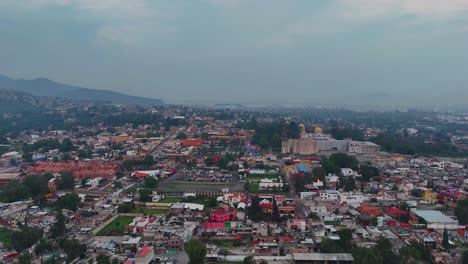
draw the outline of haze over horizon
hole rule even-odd
[[[341,0],[293,1],[201,0],[187,1],[111,0],[7,0],[0,2],[0,61],[0,73],[15,78],[32,79],[42,77],[63,83],[91,88],[111,90],[133,95],[163,99],[167,101],[273,103],[302,103],[430,106],[463,105],[468,97],[468,0]]]

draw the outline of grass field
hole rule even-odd
[[[250,182],[249,185],[250,191],[251,193],[268,194],[286,194],[281,190],[283,189],[271,190],[260,190],[259,187],[259,183],[254,182]]]
[[[132,222],[134,217],[130,216],[120,216],[106,226],[100,231],[97,234],[97,236],[108,236],[113,235],[111,236],[119,235],[123,235],[126,229],[126,226]]]
[[[247,179],[252,180],[256,180],[260,181],[262,179],[278,179],[279,177],[279,175],[269,174],[260,175],[256,174],[249,174],[248,176],[247,174]]]
[[[10,248],[11,244],[11,237],[12,231],[11,231],[7,229],[2,228],[1,230],[0,228],[0,241],[3,242],[5,248]]]
[[[175,203],[180,201],[181,199],[182,198],[174,197],[166,197],[162,199],[158,202],[161,203]]]
[[[136,207],[130,212],[133,213],[140,213],[144,214],[153,215],[165,214],[170,210],[166,209],[159,209],[144,207]]]

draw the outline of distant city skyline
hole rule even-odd
[[[192,102],[313,104],[395,106],[435,106],[464,105],[468,95],[468,0],[341,0],[293,1],[201,0],[188,1],[112,0],[8,0],[0,2],[0,34],[2,41],[0,48],[0,73],[15,78],[33,79],[41,77],[68,84],[90,88],[112,90],[132,95],[163,99],[167,102]]]

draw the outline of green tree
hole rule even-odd
[[[393,245],[391,241],[385,238],[381,237],[380,237],[375,247],[379,253],[382,257],[382,264],[397,264],[400,262],[399,257],[393,250]]]
[[[360,166],[360,173],[362,176],[363,181],[367,182],[371,180],[374,176],[375,177],[379,176],[379,172],[378,168],[368,164],[365,164]]]
[[[146,155],[141,162],[143,166],[149,167],[153,165],[154,163],[154,159],[152,155]]]
[[[26,152],[22,154],[22,159],[27,162],[32,162],[33,160],[33,154],[29,152]]]
[[[53,244],[46,239],[45,238],[41,238],[36,245],[34,252],[36,255],[40,255],[46,253],[51,252],[55,249],[54,248]]]
[[[275,221],[281,221],[281,218],[278,210],[278,206],[276,200],[277,199],[273,199],[272,216],[272,220]]]
[[[245,257],[242,263],[243,264],[254,264],[254,261],[253,256],[248,256],[246,257]]]
[[[209,133],[205,132],[204,131],[201,135],[201,138],[205,140],[209,138]]]
[[[72,240],[68,239],[61,242],[61,247],[67,255],[67,259],[69,263],[70,262],[79,257],[83,259],[85,252],[86,254],[86,245],[80,243],[76,240],[74,239]]]
[[[54,223],[51,227],[50,230],[50,234],[51,238],[55,238],[62,237],[66,232],[66,221],[65,216],[61,213],[63,212],[59,211],[56,216],[56,218]]]
[[[97,264],[111,264],[110,257],[109,255],[102,253],[100,254],[96,257],[96,260]]]
[[[456,205],[454,212],[455,212],[455,215],[458,219],[461,225],[465,225],[468,224],[468,199],[463,199],[465,200],[459,200]]]
[[[461,263],[462,264],[468,264],[468,250],[464,250],[462,254]]]
[[[185,133],[181,132],[180,132],[176,135],[176,139],[180,140],[187,139],[187,135]]]
[[[446,228],[444,228],[443,237],[442,243],[442,247],[447,250],[449,249],[449,240],[448,233]]]
[[[325,179],[325,173],[326,173],[324,169],[321,167],[317,167],[319,166],[312,168],[312,173],[315,178],[315,179],[319,179],[320,181],[324,181]]]
[[[356,186],[354,178],[350,176],[349,178],[348,176],[348,178],[344,180],[344,190],[345,192],[354,191],[356,188]]]
[[[18,262],[20,264],[31,264],[32,257],[29,253],[29,252],[26,251],[19,255]]]
[[[140,189],[139,194],[140,194],[139,201],[142,202],[151,202],[152,200],[151,198],[152,190],[148,189]]]
[[[58,204],[58,207],[62,209],[66,209],[70,210],[75,211],[79,208],[79,205],[81,201],[81,198],[75,193],[71,193],[60,197],[57,204]]]
[[[354,259],[354,263],[357,264],[382,264],[383,262],[383,258],[375,248],[356,247],[352,249],[352,254]]]
[[[207,252],[205,247],[204,247],[203,243],[198,240],[194,239],[192,239],[188,242],[187,242],[184,248],[186,252],[189,257],[189,264],[200,264],[204,263],[205,257]]]
[[[246,161],[244,161],[243,164],[244,169],[249,169],[249,163]]]
[[[227,158],[223,157],[224,158],[220,158],[217,163],[218,166],[222,169],[226,169],[229,162],[229,160]]]
[[[345,252],[336,241],[332,240],[328,238],[323,238],[319,244],[320,252],[325,253],[341,253]]]
[[[214,163],[213,158],[212,156],[209,156],[205,158],[205,165],[209,167],[212,166],[213,166]]]
[[[65,171],[60,173],[61,175],[58,186],[61,189],[69,189],[73,190],[75,185],[75,180],[71,172],[67,171]]]
[[[158,182],[156,178],[149,176],[144,178],[144,184],[145,188],[153,189],[157,187]]]
[[[14,231],[11,235],[11,244],[14,249],[18,252],[20,253],[34,245],[42,236],[42,230],[39,230],[31,227],[25,226],[21,226],[19,231]]]

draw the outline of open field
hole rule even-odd
[[[100,231],[97,234],[97,236],[112,236],[121,235],[125,232],[126,228],[126,226],[132,222],[134,217],[130,216],[120,216],[106,226]]]
[[[166,209],[158,209],[146,207],[136,207],[130,212],[133,213],[139,213],[151,215],[160,215],[165,214],[170,210]]]
[[[175,203],[180,201],[181,199],[182,198],[174,197],[166,197],[162,199],[157,203]]]
[[[0,231],[0,241],[3,242],[5,248],[9,248],[11,245],[11,237],[12,231],[11,231],[7,229],[1,228]]]

